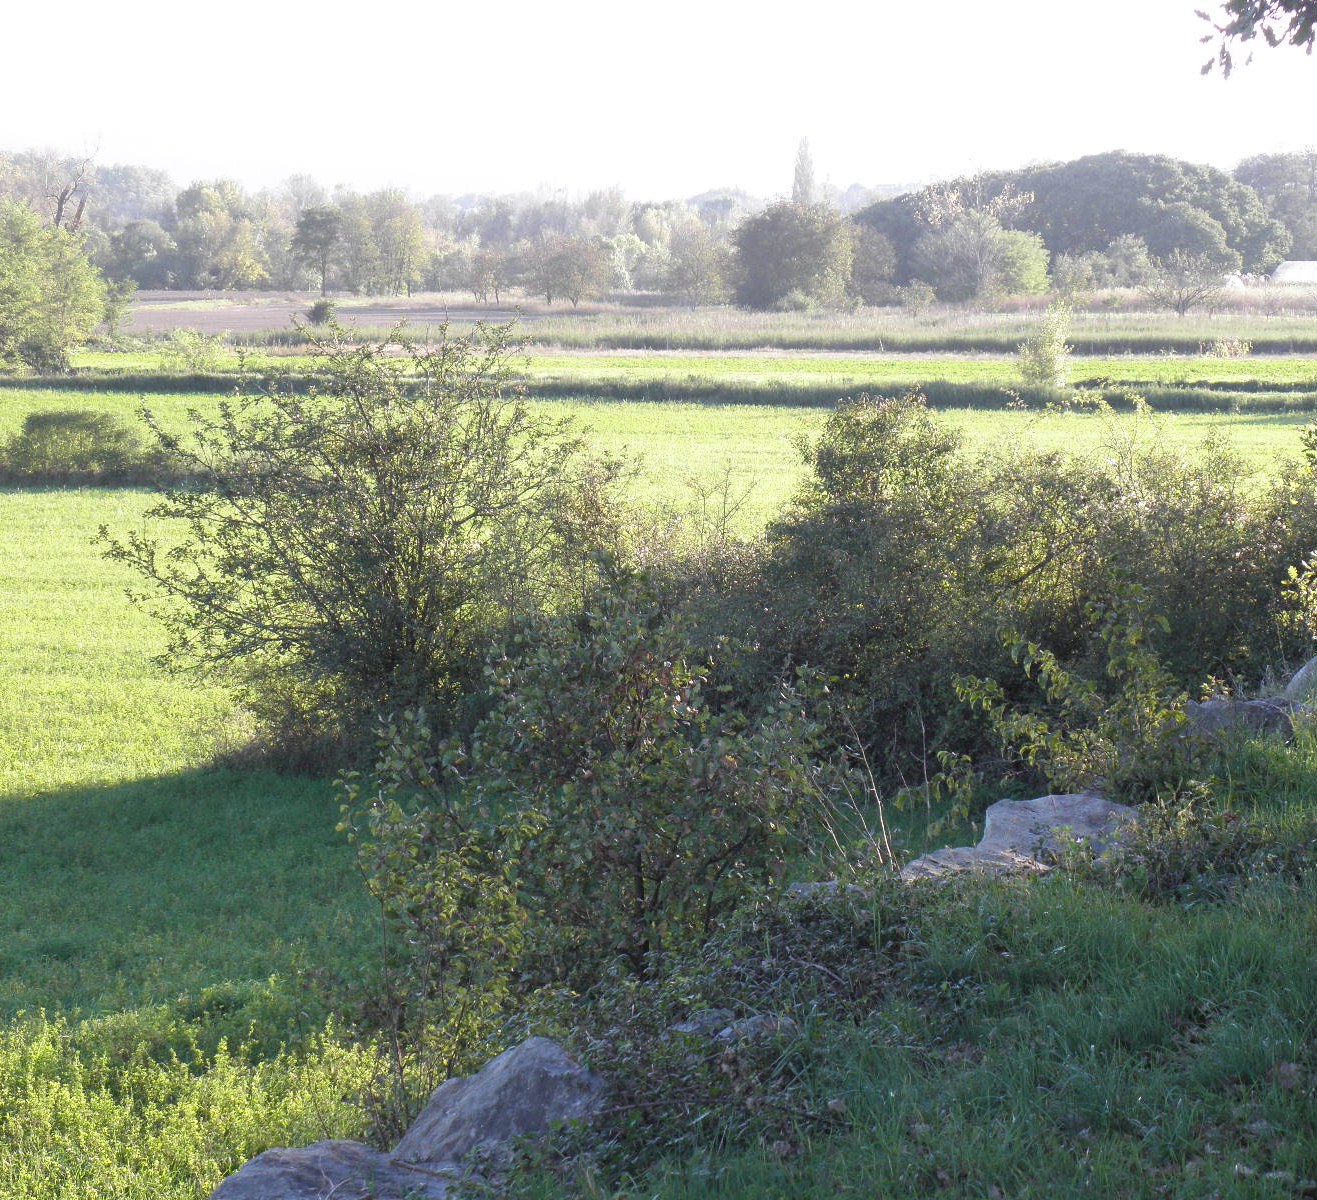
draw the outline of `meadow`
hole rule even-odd
[[[139,526],[150,495],[142,489],[0,488],[0,939],[0,1200],[194,1200],[261,1148],[364,1132],[359,1097],[374,1070],[370,1047],[335,1016],[333,997],[374,977],[381,928],[342,833],[332,783],[251,764],[249,723],[223,681],[177,676],[154,661],[164,647],[160,628],[124,595],[132,580],[94,544],[97,528]],[[1317,1001],[1309,984],[1316,974],[1317,885],[1310,870],[1271,871],[1253,864],[1212,890],[1141,896],[1076,877],[952,888],[871,919],[902,921],[904,949],[883,962],[863,1021],[813,1013],[768,1069],[801,1108],[786,1139],[693,1158],[674,1153],[624,1194],[691,1197],[943,1194],[958,1196],[1303,1196],[1317,1187]],[[1007,313],[950,331],[907,317],[880,331],[830,318],[826,339],[882,340],[883,359],[784,353],[792,340],[823,342],[822,322],[775,317],[776,353],[760,352],[767,323],[738,313],[695,321],[688,313],[617,314],[537,318],[545,342],[527,371],[537,407],[579,421],[600,448],[634,458],[633,498],[658,505],[696,504],[720,478],[744,503],[735,521],[751,537],[780,512],[804,474],[797,442],[818,432],[827,404],[789,402],[796,382],[841,394],[940,382],[1012,388],[1016,366],[1007,344],[1027,336],[1030,317]],[[1249,408],[1250,397],[1279,394],[1312,403],[1317,381],[1312,360],[1276,354],[1214,360],[1193,354],[1075,358],[1072,379],[1229,388],[1239,412],[1126,412],[967,407],[937,411],[973,447],[1022,445],[1101,457],[1135,440],[1188,449],[1222,436],[1260,482],[1286,471],[1310,415]],[[1304,733],[1294,747],[1242,746],[1222,768],[1222,806],[1266,830],[1273,849],[1317,839],[1317,741]],[[0,387],[0,443],[33,411],[83,408],[132,416],[140,397],[93,378],[68,382],[5,381]],[[171,380],[149,352],[84,355],[79,368],[155,377],[145,400],[170,429],[217,402],[225,388]],[[1176,337],[1223,330],[1275,346],[1317,343],[1310,316],[1215,317]],[[743,386],[749,402],[609,399],[610,391],[658,382],[678,392]],[[1093,315],[1126,338],[1168,339],[1167,320],[1118,313]],[[527,1195],[605,1195],[593,1180],[545,1178],[529,1182]],[[891,813],[904,846],[921,842],[930,813]],[[889,354],[899,337],[942,339],[919,359]],[[684,342],[670,353],[600,353],[647,339]],[[952,338],[996,338],[994,355],[946,351]],[[731,355],[690,354],[698,335]]]

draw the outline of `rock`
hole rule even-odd
[[[220,1183],[209,1200],[419,1200],[445,1200],[452,1184],[470,1174],[458,1161],[474,1150],[489,1150],[520,1135],[548,1132],[557,1122],[590,1119],[602,1109],[606,1090],[603,1081],[580,1068],[554,1041],[534,1037],[496,1057],[474,1076],[450,1080],[434,1091],[428,1106],[389,1155],[352,1141],[324,1141],[303,1149],[269,1149]]]
[[[1043,873],[1050,869],[1052,861],[1066,846],[1081,842],[1100,855],[1118,839],[1120,828],[1135,817],[1134,809],[1107,800],[1094,792],[1045,796],[1029,800],[1001,800],[989,807],[985,816],[984,834],[977,846],[952,848],[933,852],[909,862],[901,872],[902,879],[935,878],[971,871],[996,874]]]
[[[902,869],[901,878],[907,881],[919,878],[933,878],[973,871],[989,874],[1043,874],[1051,870],[1050,866],[1028,855],[997,852],[985,853],[974,847],[954,847],[931,852],[913,860]]]
[[[1247,700],[1214,699],[1201,702],[1189,702],[1186,706],[1186,733],[1209,738],[1222,733],[1239,732],[1247,734],[1280,734],[1288,738],[1293,732],[1292,712],[1296,705],[1282,696],[1263,699]]]
[[[355,1142],[337,1140],[320,1142],[302,1149],[270,1149],[224,1180],[211,1194],[210,1200],[320,1200],[331,1195],[336,1200],[446,1200],[450,1182],[460,1176],[456,1168],[445,1179],[440,1172],[410,1168],[390,1162],[389,1156]]]
[[[602,1109],[607,1094],[604,1081],[581,1068],[555,1042],[537,1036],[497,1056],[476,1075],[447,1081],[433,1092],[429,1104],[393,1150],[394,1162],[418,1164],[447,1163],[459,1160],[472,1151],[528,1134],[547,1132],[558,1122],[588,1121]]]
[[[1094,792],[1050,795],[1024,801],[1002,800],[989,807],[985,815],[984,833],[977,847],[979,852],[1025,855],[1035,858],[1052,858],[1066,847],[1082,841],[1098,854],[1108,849],[1121,826],[1135,818],[1135,809],[1112,802]]]
[[[770,1037],[792,1037],[798,1034],[799,1026],[790,1016],[764,1013],[732,1022],[716,1034],[717,1040],[727,1042],[754,1041]]]
[[[669,1032],[698,1037],[711,1038],[716,1036],[720,1030],[727,1028],[734,1018],[734,1011],[725,1008],[702,1009],[691,1013],[686,1020],[668,1027]]]
[[[1295,704],[1306,704],[1317,697],[1317,657],[1314,657],[1295,673],[1285,688],[1283,694],[1285,699]]]

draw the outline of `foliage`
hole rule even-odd
[[[1089,604],[1091,618],[1098,624],[1106,651],[1109,691],[1065,668],[1055,654],[1012,634],[1007,640],[1011,653],[1029,678],[1035,679],[1046,705],[1043,712],[1012,707],[1000,683],[988,678],[964,678],[957,681],[957,694],[987,715],[1005,751],[1043,774],[1049,785],[1062,793],[1101,789],[1106,796],[1138,800],[1183,786],[1194,766],[1198,749],[1183,731],[1185,698],[1151,646],[1153,631],[1169,632],[1169,623],[1149,611],[1147,593],[1136,586],[1125,589],[1111,609]]]
[[[1070,306],[1062,302],[1053,302],[1048,308],[1037,333],[1021,345],[1019,351],[1020,373],[1026,383],[1052,387],[1063,387],[1067,379],[1067,359],[1072,349],[1067,341],[1071,312]]]
[[[338,328],[314,346],[324,388],[305,395],[277,388],[220,403],[216,417],[194,413],[188,435],[177,436],[145,413],[156,443],[190,476],[190,485],[167,492],[149,514],[172,527],[166,539],[145,531],[101,535],[108,555],[132,567],[149,586],[145,598],[165,599],[161,614],[171,639],[165,660],[173,667],[236,672],[258,712],[272,719],[303,717],[330,739],[357,743],[375,713],[425,703],[447,723],[476,680],[487,641],[541,606],[553,603],[591,574],[587,555],[606,532],[611,468],[591,461],[569,427],[534,415],[507,378],[514,345],[509,327],[479,328],[467,338],[442,338],[426,349],[402,340],[396,357],[385,344],[349,342]]]
[[[1214,229],[1223,237],[1226,249],[1241,256],[1246,270],[1268,270],[1284,257],[1291,241],[1285,226],[1271,214],[1254,188],[1218,169],[1158,155],[1113,152],[954,181],[879,202],[857,215],[857,221],[891,237],[898,257],[897,282],[905,282],[918,273],[914,247],[929,228],[924,214],[938,194],[976,192],[980,206],[994,203],[1000,196],[1031,197],[1001,224],[1039,235],[1053,256],[1105,253],[1114,241],[1130,236],[1150,244],[1155,234],[1160,239],[1159,254],[1201,251],[1200,237]]]
[[[365,1095],[373,1139],[382,1145],[398,1140],[435,1086],[454,1074],[481,1066],[481,1052],[499,1028],[523,947],[525,916],[493,846],[443,802],[438,763],[428,755],[431,735],[420,714],[408,713],[382,727],[379,758],[368,782],[352,771],[339,778],[342,819],[339,827],[357,848],[359,865],[371,897],[379,904],[381,925],[380,971],[368,977],[364,994],[349,998],[358,1026],[381,1037],[384,1051],[377,1076]]]
[[[1175,252],[1153,263],[1153,275],[1141,288],[1145,297],[1155,306],[1172,310],[1182,318],[1194,307],[1205,307],[1211,310],[1219,306],[1225,293],[1222,266],[1214,257]]]
[[[779,308],[795,292],[808,302],[826,307],[842,304],[851,272],[853,252],[848,221],[826,205],[780,202],[745,220],[734,234],[737,276],[734,296],[737,303],[755,309]]]
[[[1139,818],[1109,855],[1086,866],[1081,873],[1149,901],[1174,900],[1186,906],[1234,898],[1246,883],[1267,877],[1296,882],[1317,863],[1317,826],[1310,821],[1302,836],[1282,835],[1275,827],[1275,821],[1237,811],[1216,801],[1210,786],[1200,785],[1161,797],[1140,809]]]
[[[323,326],[332,324],[336,320],[337,306],[333,301],[322,297],[314,302],[307,311],[306,316],[308,321],[314,326]]]
[[[477,729],[465,754],[451,746],[438,757],[425,753],[425,728],[415,721],[394,734],[390,755],[408,765],[407,786],[425,798],[413,821],[373,831],[395,843],[385,848],[393,861],[406,854],[401,838],[416,839],[416,821],[431,855],[477,856],[492,889],[510,887],[529,918],[523,973],[542,980],[590,980],[617,958],[641,975],[666,951],[699,943],[748,889],[780,879],[789,855],[797,849],[819,785],[808,762],[816,728],[799,712],[802,702],[790,688],[754,725],[731,713],[720,715],[704,695],[704,679],[671,648],[681,644],[623,589],[597,594],[578,620],[563,618],[540,628],[519,654],[494,664],[494,693],[501,698]],[[398,789],[398,772],[380,774],[377,793],[390,799]],[[417,857],[415,871],[432,870]]]
[[[542,939],[535,953],[558,978],[589,972],[618,955],[640,974],[662,953],[704,939],[720,916],[752,888],[778,880],[799,846],[820,785],[810,761],[818,732],[795,689],[785,685],[752,723],[706,694],[707,672],[685,661],[680,631],[666,626],[642,590],[620,580],[593,595],[582,615],[540,628],[519,654],[494,666],[494,692],[502,698],[474,736],[469,764],[461,768],[469,796],[499,821],[509,867]]]
[[[326,293],[328,276],[342,240],[344,219],[341,210],[332,206],[311,206],[299,215],[296,228],[290,246],[293,255],[300,261],[315,268],[320,278],[320,289],[322,297]],[[313,319],[314,324],[326,323]]]
[[[181,373],[202,374],[215,371],[221,364],[226,351],[224,334],[208,334],[193,328],[177,328],[172,330],[161,344],[160,361],[163,370]]]
[[[1312,0],[1226,0],[1217,19],[1224,17],[1224,24],[1214,24],[1215,33],[1206,35],[1201,39],[1205,44],[1220,36],[1220,47],[1203,68],[1204,75],[1219,66],[1224,76],[1229,76],[1234,66],[1232,43],[1249,43],[1260,35],[1271,48],[1285,43],[1297,47],[1304,47],[1310,54],[1317,36],[1317,4]],[[1205,20],[1214,21],[1214,17],[1200,11],[1198,15]]]
[[[138,430],[111,413],[82,410],[58,410],[28,413],[21,432],[0,447],[0,479],[25,482],[104,483],[148,482],[158,478],[164,464],[149,453]]]
[[[106,298],[104,281],[88,261],[78,237],[64,229],[46,227],[28,206],[0,198],[0,365],[17,363],[41,371],[67,370],[69,349],[84,341],[104,315]]]
[[[919,276],[933,285],[940,299],[950,301],[989,301],[1005,295],[1038,294],[1046,289],[1048,254],[1039,235],[1004,228],[992,213],[971,210],[960,214],[924,234],[912,249]]]

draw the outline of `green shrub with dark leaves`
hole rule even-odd
[[[0,449],[0,477],[13,482],[40,483],[127,483],[152,481],[162,474],[163,459],[149,452],[138,431],[114,414],[87,410],[36,411],[27,415],[21,431]]]
[[[465,773],[467,802],[498,829],[504,861],[540,933],[537,954],[549,976],[567,977],[618,956],[642,974],[655,956],[705,938],[716,921],[753,888],[781,879],[790,858],[799,852],[820,802],[821,780],[812,762],[819,732],[794,684],[780,683],[776,697],[750,722],[708,691],[709,665],[686,661],[682,630],[666,623],[641,586],[621,580],[595,594],[579,617],[542,621],[514,654],[492,667],[492,690],[502,698],[475,735]]]

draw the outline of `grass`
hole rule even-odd
[[[790,498],[803,471],[796,444],[819,427],[827,411],[823,407],[657,401],[614,402],[593,397],[536,401],[549,415],[570,417],[588,430],[599,449],[625,455],[639,465],[628,486],[633,497],[644,502],[682,505],[696,499],[699,484],[726,478],[733,496],[746,498],[739,519],[742,530],[762,528]],[[1127,437],[1156,438],[1175,448],[1192,449],[1213,434],[1223,437],[1238,451],[1246,467],[1262,477],[1273,475],[1299,453],[1299,433],[1308,419],[1295,413],[1177,413],[1145,418],[1137,415],[1072,411],[1053,413],[951,408],[937,413],[940,420],[962,431],[970,447],[986,448],[997,442],[1028,442],[1042,449],[1098,454]],[[125,394],[46,389],[3,392],[6,402],[0,409],[0,441],[15,435],[29,411],[89,409],[131,417],[140,400]],[[205,394],[160,393],[149,396],[147,403],[169,429],[183,430],[189,408],[209,409],[219,397]]]
[[[362,1114],[345,1101],[370,1070],[369,1054],[324,1034],[327,1006],[299,977],[306,968],[355,970],[368,961],[375,934],[362,889],[343,886],[355,873],[349,849],[335,830],[337,810],[327,782],[209,766],[236,718],[232,699],[220,688],[183,683],[150,662],[163,645],[159,629],[125,597],[126,575],[101,558],[91,539],[101,521],[121,527],[137,522],[148,497],[139,491],[0,491],[0,539],[8,550],[0,568],[0,911],[7,915],[0,929],[0,1196],[7,1200],[105,1197],[191,1200],[272,1141],[287,1144],[360,1133]]]

